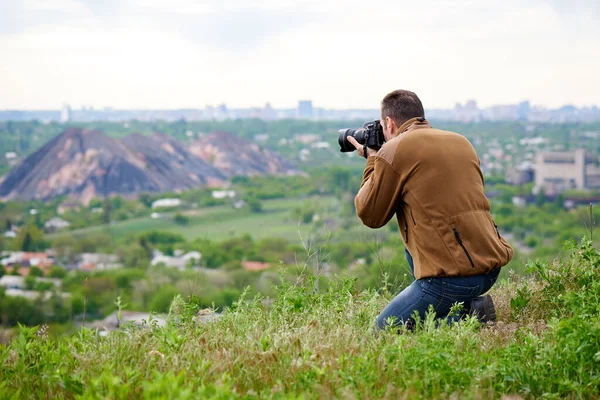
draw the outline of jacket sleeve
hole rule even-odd
[[[365,225],[371,228],[379,228],[385,225],[393,216],[401,200],[403,183],[400,174],[385,160],[377,156],[368,157],[363,176],[361,187],[355,199],[355,205],[358,216]]]

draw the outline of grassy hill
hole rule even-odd
[[[580,245],[572,244],[569,259],[552,263],[531,263],[532,275],[526,278],[516,276],[502,282],[494,289],[499,317],[498,324],[481,326],[474,318],[438,328],[432,314],[412,332],[390,330],[374,335],[371,329],[374,317],[394,294],[374,291],[357,292],[353,280],[341,278],[329,287],[315,293],[311,276],[300,276],[296,282],[280,284],[273,302],[242,298],[215,321],[203,324],[193,322],[198,309],[182,299],[174,299],[168,326],[145,329],[128,327],[104,337],[85,329],[75,336],[58,340],[49,339],[45,328],[23,328],[10,344],[0,346],[1,379],[0,390],[4,398],[109,398],[113,399],[278,398],[499,398],[505,395],[517,395],[526,398],[597,398],[600,386],[600,252],[585,238]]]
[[[102,231],[107,231],[116,240],[132,233],[155,230],[179,233],[189,240],[197,238],[208,238],[212,240],[219,240],[250,233],[256,240],[266,237],[280,237],[293,241],[298,241],[301,234],[304,237],[310,233],[311,224],[298,224],[292,218],[292,210],[308,202],[324,209],[339,207],[339,201],[332,197],[318,197],[270,200],[263,201],[263,211],[259,213],[252,213],[247,208],[237,209],[230,206],[211,207],[183,212],[190,220],[186,225],[180,225],[174,222],[173,213],[164,213],[161,218],[154,219],[149,217],[138,218],[122,221],[118,221],[109,226],[95,226],[83,229],[69,231],[67,235],[80,235]],[[48,236],[51,239],[63,233]]]

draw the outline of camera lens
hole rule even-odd
[[[352,129],[342,129],[338,131],[339,133],[338,142],[340,147],[340,151],[343,152],[351,152],[356,150],[356,149],[347,139],[347,137],[352,135],[353,131]]]

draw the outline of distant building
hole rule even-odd
[[[331,146],[329,142],[325,142],[321,141],[323,142],[316,142],[311,144],[311,148],[320,149],[327,149],[331,148]]]
[[[261,271],[269,268],[270,266],[269,264],[261,262],[255,261],[242,261],[241,263],[242,267],[248,271]]]
[[[9,289],[25,289],[26,285],[25,284],[25,276],[4,275],[0,280],[0,286]],[[36,277],[35,280],[37,282],[52,283],[56,287],[60,287],[61,283],[60,279],[55,279],[39,277]]]
[[[66,123],[71,121],[72,115],[72,111],[69,105],[65,104],[62,109],[61,112],[61,119],[60,119],[62,123]]]
[[[43,270],[47,270],[54,265],[54,259],[46,253],[24,252],[19,251],[17,252],[2,252],[3,257],[0,263],[6,267],[18,266],[23,267],[36,266]],[[28,268],[26,268],[26,275],[28,272]]]
[[[535,185],[534,192],[538,193],[542,189],[546,195],[555,195],[571,189],[583,190],[598,187],[600,187],[600,169],[595,164],[596,160],[594,156],[588,153],[583,149],[576,149],[578,150],[563,152],[541,152],[536,155],[535,162]]]
[[[33,290],[13,289],[8,289],[5,291],[5,295],[11,297],[23,297],[33,301],[41,301],[46,302],[52,298],[53,293],[49,291],[42,292]],[[63,292],[58,294],[60,296],[65,300],[70,300],[72,294]]]
[[[70,223],[58,217],[53,217],[53,218],[49,220],[44,224],[44,228],[48,231],[52,232],[58,230],[68,228],[70,225]]]
[[[512,204],[518,207],[525,207],[527,204],[527,198],[524,196],[513,196],[512,199]]]
[[[123,264],[119,262],[119,257],[113,254],[93,253],[83,253],[80,257],[78,268],[79,269],[91,271],[91,270],[98,271],[111,270],[123,268]]]
[[[529,183],[534,181],[535,177],[535,170],[530,163],[524,163],[516,167],[507,168],[505,175],[505,182],[509,184],[516,185],[521,185]]]
[[[80,210],[81,206],[80,202],[74,201],[66,201],[62,203],[57,207],[57,214],[62,215],[67,212],[77,212]]]
[[[312,119],[313,117],[313,110],[312,101],[310,100],[302,100],[298,102],[297,114],[297,118],[304,119]]]
[[[248,204],[243,200],[239,200],[234,203],[234,208],[236,209],[240,209],[246,206]]]
[[[320,137],[319,135],[308,133],[310,134],[298,134],[294,136],[294,141],[299,142],[305,144],[310,144],[319,141]]]
[[[198,265],[201,259],[201,254],[196,251],[189,252],[183,255],[179,256],[167,256],[162,253],[156,250],[154,256],[151,261],[151,265],[154,266],[161,264],[171,268],[176,268],[180,270],[183,270],[190,264]]]
[[[151,206],[151,208],[173,208],[178,207],[182,205],[182,201],[180,199],[174,198],[163,198],[165,199],[160,199],[153,202]]]
[[[234,198],[236,196],[236,192],[232,190],[216,190],[212,191],[212,197],[216,199]]]

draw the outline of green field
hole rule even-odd
[[[188,241],[197,238],[204,238],[212,240],[220,240],[249,233],[255,240],[267,237],[280,237],[292,241],[300,241],[300,237],[307,238],[313,228],[311,224],[300,224],[293,219],[292,211],[306,203],[316,204],[320,207],[334,212],[339,206],[339,201],[333,197],[313,197],[308,198],[269,200],[263,202],[263,211],[259,213],[252,213],[247,208],[241,209],[235,209],[230,206],[211,207],[181,212],[189,218],[189,223],[185,225],[178,225],[173,220],[174,213],[165,213],[159,218],[155,219],[148,217],[139,218],[115,222],[109,226],[95,226],[68,232],[68,235],[82,235],[95,232],[108,232],[115,241],[133,233],[154,230],[158,230],[182,234]],[[67,234],[63,232],[49,237]]]

